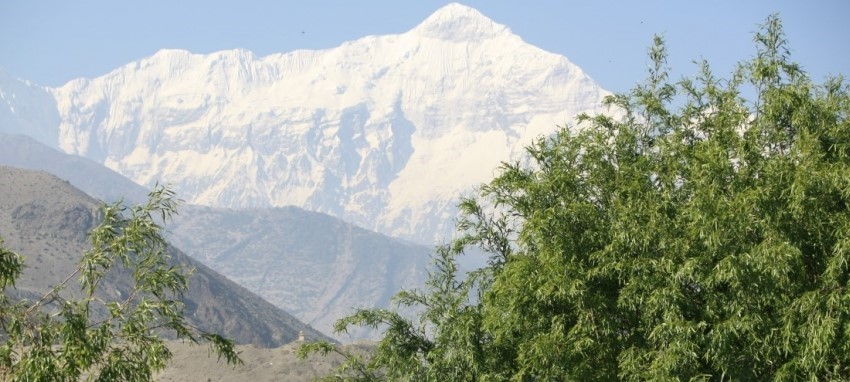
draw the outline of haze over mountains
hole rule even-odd
[[[208,207],[186,206],[170,228],[170,240],[180,248],[188,248],[189,254],[303,321],[327,333],[332,333],[335,321],[354,312],[354,308],[391,307],[391,296],[403,289],[418,288],[424,285],[433,248],[403,242],[361,228],[324,214],[308,211],[295,207],[272,208],[256,210],[234,210]],[[378,333],[368,328],[351,328],[348,333],[337,336],[342,341],[364,338],[374,338]]]
[[[330,334],[335,321],[358,308],[389,307],[391,295],[403,288],[420,287],[424,282],[432,248],[399,241],[352,225],[327,215],[308,211],[295,207],[243,210],[183,205],[178,210],[179,214],[166,227],[168,240],[190,256],[322,332]],[[88,194],[109,202],[123,199],[129,203],[140,203],[146,200],[147,190],[116,173],[88,159],[59,152],[25,136],[0,133],[0,165],[46,171],[66,180]],[[373,337],[378,333],[368,329],[355,329],[337,338],[344,341]],[[0,225],[0,238],[8,235]],[[42,192],[32,187],[29,192]],[[62,266],[69,267],[71,263],[66,261]]]
[[[242,49],[202,55],[180,50],[165,50],[96,78],[75,80],[56,88],[42,87],[0,71],[0,164],[48,170],[100,199],[140,201],[155,182],[173,184],[179,197],[196,206],[186,206],[172,227],[170,240],[193,257],[327,334],[333,321],[357,307],[387,307],[389,297],[399,289],[422,286],[432,246],[451,237],[458,197],[491,178],[500,162],[517,158],[529,141],[572,121],[575,114],[600,112],[602,98],[608,94],[567,59],[527,44],[505,27],[464,5],[450,4],[404,34],[365,37],[328,50],[304,50],[258,57]],[[352,338],[369,337],[374,332],[354,332]],[[406,239],[394,240],[366,230]]]
[[[86,234],[98,223],[100,203],[59,178],[44,172],[0,166],[0,227],[5,247],[24,256],[24,270],[11,293],[31,300],[36,299],[74,272],[85,250],[89,248]],[[186,319],[191,324],[209,331],[220,333],[240,343],[268,347],[277,347],[295,340],[301,330],[309,338],[318,339],[327,337],[305,324],[172,247],[169,251],[174,263],[195,269],[189,280],[189,289],[184,297]],[[126,277],[106,277],[99,286],[99,298],[110,299],[129,294],[131,289]],[[72,295],[80,291],[73,280],[64,291]]]
[[[256,208],[293,205],[343,218],[365,228],[431,245],[447,237],[452,228],[457,196],[491,177],[498,162],[515,157],[529,140],[571,121],[575,113],[600,111],[600,100],[607,94],[566,58],[540,50],[469,7],[451,3],[411,30],[400,35],[370,36],[324,51],[301,51],[258,57],[243,49],[203,55],[167,49],[94,79],[79,79],[57,88],[43,88],[0,75],[0,130],[27,134],[49,145],[97,161],[147,187],[157,181],[175,184],[179,195],[191,203],[217,207]]]

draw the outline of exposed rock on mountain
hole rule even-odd
[[[332,325],[335,320],[352,312],[355,307],[388,307],[390,296],[402,288],[419,287],[423,285],[432,248],[407,243],[365,230],[324,214],[310,212],[294,207],[253,210],[235,210],[186,205],[181,207],[174,221],[166,227],[171,242],[196,259],[324,333],[332,333]],[[109,201],[122,199],[137,202],[145,201],[147,191],[124,177],[88,159],[58,152],[28,137],[0,133],[0,164],[51,172],[92,196]],[[366,330],[358,330],[339,337],[343,340],[370,337],[376,333]]]
[[[25,256],[25,270],[16,284],[16,294],[25,297],[40,296],[73,272],[87,247],[87,232],[98,223],[100,203],[69,184],[47,173],[0,166],[0,235],[4,238],[6,247]],[[174,262],[196,269],[189,280],[190,286],[185,298],[186,308],[185,315],[190,323],[203,329],[220,333],[241,343],[248,343],[264,347],[276,347],[295,340],[301,330],[310,338],[328,338],[319,332],[175,249],[170,248]],[[103,298],[112,298],[129,292],[127,280],[120,277],[106,278],[100,285]],[[75,293],[73,286],[66,289],[67,293]]]
[[[331,334],[335,320],[352,313],[355,308],[389,307],[391,297],[400,290],[423,286],[432,248],[403,242],[352,225],[330,216],[293,207],[252,210],[236,210],[191,206],[187,206],[170,228],[172,242],[180,248],[186,248],[189,254],[319,330]],[[373,337],[376,333],[368,329],[352,329],[349,333],[338,336],[343,341]]]

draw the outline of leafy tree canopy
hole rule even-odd
[[[161,336],[169,333],[180,339],[208,342],[213,351],[230,363],[241,363],[231,341],[216,334],[204,332],[188,324],[182,315],[182,296],[187,288],[187,270],[171,263],[158,221],[166,221],[176,210],[177,202],[172,191],[161,186],[152,191],[146,204],[130,207],[117,203],[103,207],[103,222],[90,233],[92,249],[84,255],[78,268],[63,281],[36,301],[17,300],[7,296],[6,289],[13,286],[23,267],[22,257],[3,248],[0,238],[0,286],[4,293],[0,294],[0,378],[12,381],[141,381],[152,380],[154,373],[164,368],[172,355]],[[98,291],[101,283],[110,272],[122,272],[119,277],[131,277],[133,286],[120,300],[104,301]],[[74,277],[78,278],[83,297],[76,300],[63,292]],[[107,312],[102,320],[96,311]]]
[[[581,116],[576,127],[533,142],[522,162],[503,164],[497,177],[481,187],[477,197],[460,203],[464,216],[458,224],[462,237],[438,250],[437,264],[425,291],[402,291],[395,299],[402,305],[422,306],[414,321],[387,310],[361,310],[338,322],[340,332],[350,325],[386,326],[387,331],[371,359],[350,358],[329,380],[491,381],[682,380],[850,380],[850,169],[850,96],[841,76],[815,85],[791,59],[778,17],[772,15],[755,36],[757,53],[725,79],[716,77],[705,61],[697,76],[673,82],[668,78],[664,42],[657,36],[649,54],[651,61],[647,80],[630,92],[606,98],[613,116]],[[459,278],[454,258],[472,245],[489,253],[489,266]],[[330,344],[305,345],[302,351],[341,351]]]

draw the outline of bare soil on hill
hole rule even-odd
[[[215,355],[209,352],[206,345],[191,345],[185,342],[173,342],[168,344],[174,356],[169,366],[156,377],[156,381],[249,381],[254,382],[277,381],[290,381],[294,382],[309,381],[327,374],[344,360],[339,354],[330,354],[326,356],[312,355],[306,360],[298,359],[296,355],[300,343],[295,342],[276,348],[261,348],[251,345],[241,345],[236,347],[244,364],[236,366],[226,364],[223,360],[219,361]],[[373,345],[358,344],[345,346],[354,351],[369,351]]]

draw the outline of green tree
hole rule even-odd
[[[840,76],[815,85],[791,59],[778,17],[772,16],[755,36],[757,51],[754,59],[740,64],[727,80],[716,78],[704,61],[696,78],[669,81],[663,40],[656,37],[647,80],[627,94],[614,95],[605,100],[617,116],[580,116],[578,126],[532,143],[523,162],[504,164],[496,178],[481,187],[478,197],[461,202],[463,237],[442,251],[426,294],[402,292],[398,302],[425,306],[418,318],[425,330],[386,311],[360,311],[340,322],[340,331],[350,324],[385,324],[389,329],[371,358],[333,379],[363,380],[363,369],[375,380],[559,381],[564,380],[850,380],[850,95]],[[490,254],[490,265],[459,282],[454,276],[454,255],[474,245]],[[316,344],[304,349],[331,351],[330,345]]]
[[[232,341],[215,334],[205,332],[191,326],[182,316],[182,296],[187,288],[187,269],[171,263],[158,221],[166,222],[176,210],[177,202],[172,191],[159,186],[150,193],[147,204],[128,207],[117,203],[103,207],[103,220],[90,234],[91,250],[85,253],[79,267],[63,281],[36,301],[16,300],[7,296],[6,288],[13,286],[23,267],[22,257],[3,248],[0,239],[0,285],[4,292],[0,298],[0,373],[5,381],[76,381],[81,379],[100,381],[140,381],[151,380],[155,372],[163,369],[172,355],[161,336],[168,335],[194,342],[207,341],[212,350],[229,363],[241,362],[234,350]],[[104,301],[98,293],[100,285],[108,273],[133,279],[132,287],[120,300]],[[76,299],[64,292],[74,277],[78,278],[83,297]]]

